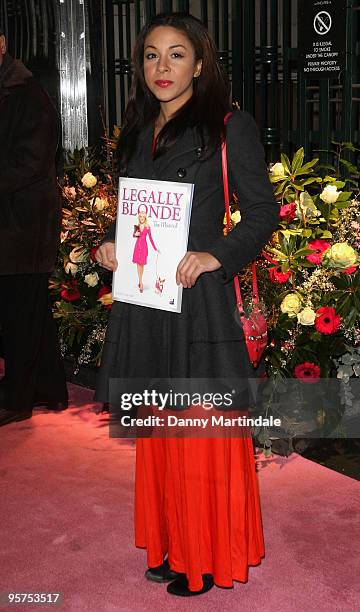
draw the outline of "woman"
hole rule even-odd
[[[150,227],[145,213],[139,213],[137,231],[133,233],[137,239],[134,248],[132,260],[133,263],[137,264],[137,269],[139,282],[138,285],[140,293],[143,293],[143,284],[142,282],[144,267],[147,263],[148,250],[147,241],[148,236],[154,250],[158,253],[161,253],[156,247],[153,240]]]
[[[268,178],[263,149],[259,141],[255,122],[247,112],[234,112],[228,122],[226,132],[230,189],[237,189],[243,218],[227,237],[222,234],[224,211],[220,142],[225,116],[229,109],[229,88],[227,78],[218,61],[215,45],[201,22],[190,16],[170,14],[156,16],[141,31],[134,49],[134,78],[119,146],[120,173],[139,178],[189,182],[195,184],[187,252],[177,266],[176,279],[184,288],[181,314],[115,302],[111,312],[97,388],[97,400],[108,401],[109,379],[118,377],[191,378],[245,378],[253,376],[239,319],[235,317],[236,307],[232,279],[237,272],[255,258],[277,227],[278,210]],[[260,563],[264,550],[258,489],[251,438],[137,438],[135,498],[135,545],[147,549],[147,578],[159,582],[171,581],[167,588],[169,593],[182,596],[202,594],[214,586],[231,587],[234,580],[247,581],[248,566]],[[112,227],[97,254],[98,261],[111,271],[117,268],[113,241],[116,230]]]

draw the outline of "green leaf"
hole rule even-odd
[[[352,196],[352,192],[347,192],[345,191],[341,193],[340,194],[336,202],[334,203],[336,204],[339,202],[347,201]]]
[[[303,162],[304,156],[304,149],[302,146],[295,154],[293,158],[292,164],[291,166],[292,174],[296,174],[296,171],[301,168]]]
[[[327,230],[325,230],[320,232],[323,239],[324,238],[332,238],[332,236],[333,236],[331,232]]]
[[[319,170],[320,169],[330,170],[334,172],[336,172],[336,170],[334,166],[330,164],[326,163],[321,163],[323,164],[319,164],[317,169]]]
[[[285,254],[281,251],[275,248],[269,248],[269,251],[276,255],[277,255],[278,259],[281,260],[286,260],[287,258]]]
[[[288,173],[291,174],[291,165],[290,161],[288,157],[285,153],[281,153],[281,162]]]
[[[348,200],[343,202],[338,200],[339,201],[335,202],[334,206],[336,206],[336,208],[341,209],[346,208],[350,205],[350,201]]]
[[[315,182],[321,182],[321,178],[317,177],[312,177],[301,181],[301,185],[303,186],[314,183]]]
[[[306,247],[300,249],[293,254],[293,257],[297,257],[296,258],[305,256],[306,255],[313,253],[313,250]]]
[[[344,149],[349,150],[355,152],[355,151],[359,151],[360,149],[356,148],[352,143],[353,142],[348,141],[347,142],[343,142],[342,145]]]
[[[343,188],[345,186],[345,182],[343,181],[338,181],[338,180],[332,183],[332,185],[336,186],[338,188]]]

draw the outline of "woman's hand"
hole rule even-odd
[[[95,257],[98,263],[103,267],[111,271],[115,271],[117,269],[118,263],[116,259],[115,250],[115,243],[111,242],[105,242],[98,248],[96,252]]]
[[[221,263],[216,258],[209,253],[205,252],[196,252],[188,251],[177,267],[176,276],[177,285],[182,284],[184,288],[189,288],[193,286],[200,275],[204,272],[211,272],[221,268]]]

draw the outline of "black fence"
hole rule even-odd
[[[291,155],[299,146],[304,146],[307,157],[319,149],[330,149],[332,139],[359,142],[360,67],[359,62],[360,20],[360,0],[337,1],[346,13],[343,37],[346,56],[346,68],[333,78],[310,78],[304,75],[301,69],[299,46],[299,38],[302,34],[300,27],[300,11],[306,9],[307,0],[202,0],[190,2],[186,0],[105,0],[105,39],[107,87],[107,113],[109,125],[120,125],[131,81],[131,51],[137,33],[147,18],[159,11],[177,10],[190,12],[201,19],[208,27],[218,47],[220,57],[227,69],[232,82],[232,100],[254,115],[261,130],[261,134],[269,162],[278,159],[280,149]],[[327,157],[323,152],[322,159]]]
[[[102,127],[100,115],[102,105],[108,126],[121,125],[131,81],[131,53],[137,33],[148,18],[157,12],[175,10],[189,12],[200,18],[208,27],[219,49],[219,55],[229,74],[232,84],[232,98],[240,107],[254,115],[259,126],[269,162],[277,161],[281,149],[291,155],[298,146],[304,146],[307,158],[318,149],[329,149],[333,140],[359,142],[360,122],[360,0],[331,0],[345,11],[343,39],[346,68],[330,78],[309,78],[301,69],[299,39],[304,33],[300,25],[300,13],[306,9],[312,0],[84,0],[87,9],[91,63],[91,70],[88,74],[88,87],[90,142],[94,144],[100,138]],[[6,27],[11,52],[22,59],[42,82],[55,99],[58,94],[57,47],[58,43],[57,18],[59,0],[0,0],[0,20]]]

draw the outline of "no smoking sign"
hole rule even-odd
[[[329,13],[325,11],[319,11],[315,16],[313,24],[315,32],[320,35],[325,35],[330,31],[332,23],[332,19]]]
[[[347,0],[302,0],[300,4],[299,21],[299,68],[307,78],[339,78],[340,74],[346,69],[346,28]]]

